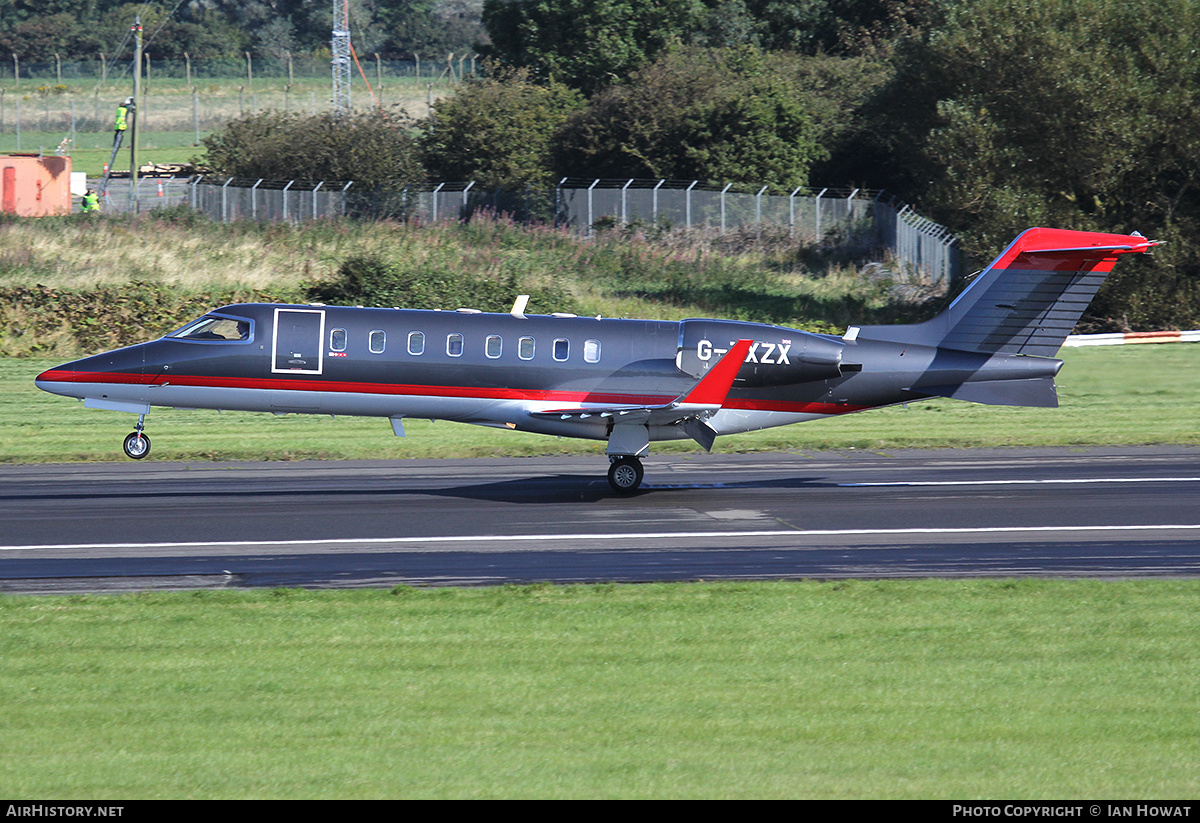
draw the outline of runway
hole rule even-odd
[[[0,474],[0,592],[49,592],[280,586],[490,585],[531,582],[1013,576],[1197,576],[1200,567],[1200,447],[968,450],[723,455],[660,455],[647,458],[644,490],[628,499],[613,494],[604,478],[604,456],[507,459],[213,464],[129,463],[6,467]]]

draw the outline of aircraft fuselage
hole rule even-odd
[[[871,389],[870,372],[842,371],[844,340],[771,325],[715,320],[661,321],[297,305],[243,304],[224,307],[206,315],[248,323],[244,340],[175,335],[75,361],[40,374],[36,384],[49,392],[86,399],[89,406],[132,411],[151,406],[271,412],[433,418],[566,436],[607,439],[611,420],[599,418],[558,420],[532,417],[530,412],[569,406],[608,405],[650,406],[669,403],[691,387],[740,338],[754,341],[723,406],[708,422],[720,434],[754,430],[918,397],[880,384]],[[688,438],[677,425],[651,427],[650,440]],[[850,392],[850,382],[861,384],[862,391]],[[911,357],[914,370],[920,370],[919,357]]]

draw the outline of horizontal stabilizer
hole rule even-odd
[[[1045,407],[1053,408],[1059,405],[1053,377],[1044,377],[1019,380],[1006,380],[971,382],[946,386],[923,386],[918,390],[925,394],[990,405]]]

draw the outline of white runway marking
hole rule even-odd
[[[431,543],[485,544],[584,541],[594,542],[657,539],[696,539],[768,537],[851,537],[955,534],[968,535],[1027,535],[1051,533],[1177,531],[1200,532],[1200,524],[1157,524],[1153,525],[1095,525],[1016,527],[935,528],[817,530],[770,530],[679,532],[637,532],[605,534],[487,535],[319,539],[138,543],[40,544],[13,546],[0,546],[0,551],[139,549],[186,549],[256,547],[374,546],[383,545],[412,546]]]
[[[1128,483],[1200,482],[1200,477],[1158,477],[1156,478],[1108,478],[1072,479],[989,480],[937,481],[892,481],[870,482],[847,482],[836,484],[840,487],[884,487],[907,486],[973,486],[996,485],[1046,485],[1071,484]]]

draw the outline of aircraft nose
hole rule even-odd
[[[73,364],[69,363],[41,372],[34,380],[36,388],[52,393],[62,394],[67,386],[76,380],[77,371],[71,368]]]
[[[141,382],[140,376],[144,368],[144,354],[134,346],[69,362],[42,372],[35,379],[35,386],[47,392],[69,396],[78,396],[79,384],[116,382],[114,383]]]

